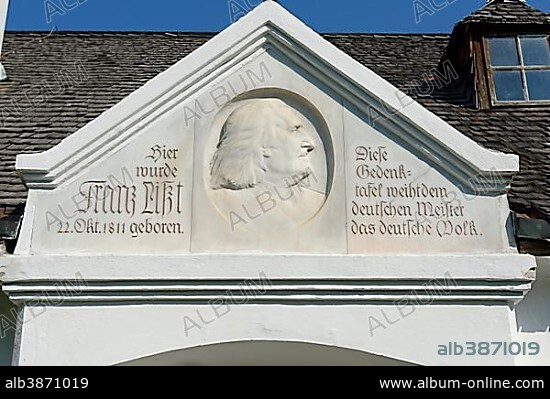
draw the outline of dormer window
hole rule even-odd
[[[489,76],[491,84],[491,96],[493,105],[524,103],[534,104],[541,103],[550,104],[550,46],[549,35],[518,35],[516,36],[495,36],[486,38],[486,54],[489,67]]]

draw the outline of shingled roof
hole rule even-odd
[[[530,24],[539,25],[550,24],[550,14],[543,12],[531,7],[521,0],[493,0],[479,10],[464,18],[459,24],[470,24],[474,23],[485,24]]]
[[[17,154],[41,152],[50,148],[91,121],[135,90],[213,37],[212,33],[143,33],[55,32],[49,35],[35,32],[7,32],[1,61],[8,71],[9,81],[0,82],[0,206],[9,211],[26,201],[27,190],[15,172],[15,158]],[[513,182],[509,197],[512,210],[550,221],[550,107],[477,110],[460,90],[445,88],[439,90],[418,90],[435,72],[449,42],[449,35],[331,34],[323,37],[399,88],[406,91],[426,107],[463,133],[487,148],[520,155],[521,169]],[[483,8],[507,5],[496,3]]]

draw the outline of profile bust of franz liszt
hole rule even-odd
[[[313,218],[322,207],[326,199],[326,192],[323,185],[327,182],[317,175],[312,164],[320,165],[312,161],[312,153],[316,156],[316,143],[320,142],[317,131],[306,117],[280,99],[255,99],[237,108],[230,114],[223,127],[218,144],[210,165],[210,182],[213,198],[220,212],[227,217],[233,232],[237,226],[270,231],[277,228],[289,228],[303,224]]]
[[[211,187],[215,190],[245,190],[262,185],[289,188],[308,178],[313,172],[310,162],[310,155],[315,149],[313,138],[314,134],[303,116],[280,99],[258,99],[234,110],[230,115],[223,127],[217,149],[211,163]]]

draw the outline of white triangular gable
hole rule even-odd
[[[506,190],[518,166],[518,157],[486,150],[315,33],[274,1],[266,2],[46,153],[18,156],[17,169],[30,189],[28,207],[19,248],[20,253],[107,253],[272,252],[345,254],[350,253],[495,252],[508,251]],[[238,107],[255,103],[248,113],[265,112],[268,101],[285,103],[288,109],[274,105],[274,113],[297,113],[307,120],[308,129],[315,132],[311,162],[314,172],[307,182],[312,192],[303,199],[275,191],[264,192],[212,186],[212,164],[223,126]]]

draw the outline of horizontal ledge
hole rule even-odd
[[[491,281],[533,281],[535,277],[536,261],[532,255],[508,254],[462,255],[304,255],[212,254],[191,254],[176,256],[120,256],[112,255],[82,256],[60,255],[15,255],[0,258],[0,274],[3,283],[70,280],[105,281],[157,281],[192,280],[196,281],[264,279],[275,280],[324,280],[369,281],[400,280],[416,280],[421,284],[438,284],[429,280],[464,280],[481,283]]]
[[[346,281],[342,280],[340,284],[334,284],[334,280],[307,284],[307,281],[297,280],[291,285],[288,281],[272,280],[262,280],[257,279],[244,281],[221,281],[217,284],[205,283],[201,280],[191,280],[183,284],[177,281],[167,281],[160,286],[154,281],[149,282],[123,281],[104,281],[99,284],[95,281],[87,281],[55,280],[38,285],[32,282],[9,283],[3,286],[3,291],[14,291],[32,293],[40,292],[49,295],[62,295],[67,292],[72,293],[98,293],[109,292],[130,293],[134,292],[149,293],[194,292],[198,293],[252,291],[261,288],[271,292],[300,292],[304,291],[313,292],[321,291],[332,292],[356,292],[391,291],[395,292],[422,291],[444,292],[463,291],[473,292],[494,291],[503,291],[527,288],[531,284],[531,280],[509,280],[495,281],[495,284],[475,284],[470,281],[460,281],[448,279],[437,284],[421,284],[404,280],[394,280],[374,281],[370,284],[353,280]]]
[[[106,305],[129,304],[172,304],[221,305],[226,304],[233,306],[282,304],[299,305],[319,304],[334,305],[338,304],[347,305],[359,305],[375,303],[381,303],[397,305],[432,305],[454,303],[485,304],[492,303],[504,304],[517,303],[523,299],[525,292],[511,292],[507,294],[489,292],[482,295],[462,295],[458,294],[441,296],[437,295],[432,296],[426,295],[422,296],[410,295],[331,295],[277,295],[259,294],[253,297],[224,295],[212,296],[198,296],[176,295],[165,296],[151,295],[137,295],[127,296],[114,294],[106,296],[69,296],[53,298],[49,296],[23,295],[9,293],[10,299],[16,303],[28,306],[50,306],[54,307],[84,304],[102,304]]]

